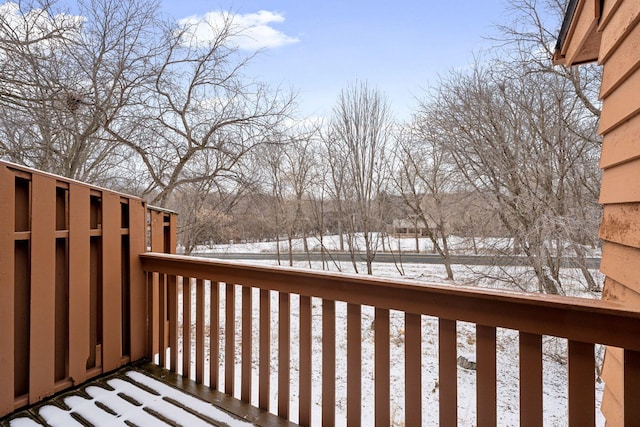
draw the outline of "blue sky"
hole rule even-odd
[[[426,88],[436,83],[438,74],[444,74],[450,69],[464,67],[473,60],[473,55],[492,44],[485,37],[495,32],[494,25],[509,21],[505,0],[451,0],[447,1],[413,0],[366,1],[362,0],[321,1],[317,0],[246,0],[224,3],[201,0],[161,0],[162,11],[173,18],[202,17],[210,11],[232,10],[240,22],[259,27],[252,39],[263,43],[263,51],[252,63],[249,73],[258,79],[297,90],[301,116],[328,116],[340,90],[357,79],[366,81],[386,94],[397,117],[402,120],[408,119],[416,97],[422,97]]]

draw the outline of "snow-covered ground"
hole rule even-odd
[[[455,282],[447,281],[444,267],[440,265],[404,264],[400,271],[394,264],[375,264],[373,274],[386,277],[399,277],[401,270],[406,278],[446,285],[460,285],[502,288],[513,286],[491,278],[504,274],[514,276],[527,274],[523,267],[510,267],[506,270],[495,267],[477,267],[453,266]],[[498,426],[519,425],[519,371],[518,336],[517,331],[498,329],[497,356]],[[543,369],[544,391],[544,426],[567,426],[567,386],[566,341],[546,336],[543,341],[544,351]],[[437,318],[422,316],[422,378],[423,426],[438,425],[438,347]],[[393,425],[404,426],[404,313],[391,311],[391,405]],[[374,425],[374,402],[373,379],[374,358],[373,307],[362,307],[362,426]],[[345,425],[346,405],[346,303],[336,302],[336,399],[336,425]],[[476,425],[475,371],[458,367],[458,424],[462,426]],[[313,414],[316,426],[321,418],[321,330],[321,300],[313,298]],[[293,422],[297,420],[298,337],[299,314],[297,296],[291,296],[291,410]],[[271,410],[277,410],[277,324],[278,314],[277,293],[272,293],[272,324],[271,333],[273,342],[271,352],[272,386]],[[458,355],[475,362],[475,325],[458,322]],[[567,294],[591,298],[599,296],[587,293],[579,271],[565,268],[562,273]],[[254,319],[253,382],[253,403],[257,405],[258,333],[258,318],[259,310],[258,289],[253,294]],[[229,245],[206,248],[207,252],[253,252],[274,251],[275,242],[256,244]],[[235,390],[239,390],[241,326],[240,319],[240,290],[238,286],[236,300],[236,337],[237,345]],[[603,386],[600,381],[596,385],[597,425],[605,425],[599,410]],[[224,299],[220,308],[220,354],[224,354]],[[323,267],[346,272],[353,271],[349,262]],[[415,249],[415,240],[402,238],[397,244],[409,250]],[[476,242],[480,248],[493,248],[499,241]],[[258,261],[244,260],[243,263],[273,265],[276,261]],[[223,360],[219,365],[221,381],[224,387]],[[309,262],[298,262],[294,267],[309,268]],[[592,271],[597,281],[602,284],[602,276],[596,271]],[[464,251],[469,241],[460,243],[457,250]],[[311,263],[311,268],[323,268],[320,262]],[[597,348],[597,357],[602,358],[602,348]],[[331,245],[336,245],[337,239],[333,239]]]
[[[513,240],[509,238],[477,238],[450,236],[448,240],[449,249],[452,254],[472,254],[476,252],[484,254],[509,253],[513,248]],[[195,247],[193,253],[276,253],[278,245],[282,253],[289,251],[289,243],[285,238],[278,242],[274,241],[203,245]],[[402,238],[388,236],[377,241],[378,251],[392,251],[415,252],[416,248],[423,253],[430,253],[433,249],[433,245],[429,238],[423,237],[418,238],[417,243],[415,238],[406,237]],[[323,249],[327,251],[337,251],[340,247],[339,237],[335,235],[323,236],[322,241],[316,236],[307,237],[307,248],[313,252],[319,252]],[[302,238],[292,239],[291,248],[293,252],[304,252],[304,243]],[[359,251],[364,249],[364,239],[359,235],[354,240],[354,248]],[[600,249],[586,247],[587,256],[600,256]],[[349,240],[345,237],[343,241],[345,251],[349,249]],[[374,232],[373,238],[378,237]]]

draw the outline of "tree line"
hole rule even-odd
[[[566,69],[551,66],[552,49],[566,1],[508,0],[513,20],[497,27],[496,48],[474,59],[468,67],[443,76],[416,101],[411,121],[397,122],[384,92],[366,81],[351,81],[339,93],[330,116],[315,121],[297,117],[294,94],[255,80],[244,74],[253,54],[245,55],[232,41],[238,30],[230,14],[209,29],[213,37],[205,43],[194,37],[193,28],[162,17],[155,1],[78,0],[72,12],[56,1],[36,0],[0,4],[0,154],[1,158],[68,177],[140,195],[150,203],[179,211],[180,242],[188,253],[201,244],[242,240],[274,239],[285,242],[282,256],[292,262],[292,239],[302,238],[305,251],[319,250],[330,259],[323,242],[328,235],[339,235],[341,250],[351,251],[354,269],[363,261],[371,275],[377,250],[395,251],[387,234],[394,220],[412,221],[444,261],[448,278],[453,278],[449,237],[507,237],[514,241],[510,251],[526,257],[539,292],[563,294],[560,258],[568,255],[584,261],[588,247],[597,245],[600,140],[596,133],[599,114],[597,68]],[[582,273],[589,290],[600,287],[582,262]]]

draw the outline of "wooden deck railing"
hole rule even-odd
[[[634,425],[640,418],[640,314],[609,302],[441,286],[282,268],[259,267],[166,254],[175,250],[176,216],[170,212],[149,207],[140,199],[0,161],[0,417],[30,403],[141,358],[152,357],[163,366],[303,425],[336,424],[336,406],[346,394],[346,423],[359,426],[363,408],[373,408],[376,425],[389,425],[393,416],[390,347],[396,337],[389,332],[398,310],[404,319],[403,334],[404,374],[403,386],[405,425],[414,426],[436,415],[423,413],[425,378],[421,378],[424,342],[437,341],[439,425],[455,425],[458,419],[457,362],[457,322],[475,323],[477,425],[495,425],[498,417],[497,394],[497,327],[518,332],[520,413],[521,425],[541,426],[543,422],[543,336],[567,339],[569,425],[594,425],[595,411],[594,343],[623,348],[624,425]],[[361,324],[373,310],[374,348],[369,356],[361,341],[366,332]],[[422,327],[426,317],[437,319],[437,333],[427,337]],[[336,355],[346,340],[346,366],[336,366]],[[373,373],[365,373],[364,357],[375,358]],[[321,410],[314,413],[315,391],[320,387]],[[365,390],[370,375],[375,378],[373,394]],[[322,371],[320,384],[313,383],[319,364]],[[346,376],[346,392],[336,376]],[[345,322],[335,322],[344,310]]]
[[[175,245],[175,215],[147,206],[141,199],[5,162],[0,162],[0,417],[28,404],[33,404],[52,394],[119,367],[128,362],[143,358],[148,352],[145,277],[140,265],[139,254],[150,248],[162,252]]]
[[[382,279],[283,268],[251,266],[183,256],[149,253],[141,256],[142,266],[148,273],[149,283],[161,284],[161,302],[153,308],[165,322],[161,322],[156,333],[161,351],[153,355],[162,366],[215,388],[304,425],[312,425],[312,338],[318,335],[312,328],[312,298],[321,298],[322,425],[334,425],[336,409],[336,328],[346,328],[347,346],[346,387],[346,416],[348,425],[359,425],[364,396],[362,392],[361,315],[363,306],[374,307],[375,359],[375,425],[390,425],[390,309],[404,312],[405,426],[422,425],[422,381],[421,376],[422,342],[421,316],[438,317],[439,403],[438,423],[443,426],[457,425],[457,398],[456,327],[458,320],[476,324],[476,344],[477,426],[495,426],[497,421],[496,388],[496,327],[519,331],[519,357],[520,423],[524,426],[543,426],[543,335],[568,339],[568,425],[573,426],[594,426],[596,417],[594,343],[625,348],[625,418],[630,426],[640,419],[640,313],[626,310],[614,304],[601,301],[410,283],[406,281]],[[271,292],[277,292],[277,366],[272,366],[270,359],[272,326]],[[346,324],[335,325],[336,302],[347,302]],[[298,377],[290,377],[291,351],[299,352]],[[291,383],[297,390],[297,414],[291,414]],[[299,340],[291,342],[292,319],[298,319]],[[217,345],[206,346],[205,342],[218,343],[223,320],[224,349],[220,352]],[[291,312],[291,295],[299,295],[296,313]],[[277,390],[277,405],[270,405],[268,396]],[[270,374],[274,369],[278,371],[277,384],[271,384]],[[259,338],[257,355],[252,340],[256,331]],[[211,360],[213,367],[206,378],[206,360]],[[240,389],[233,388],[239,376]],[[259,365],[252,374],[253,363]],[[217,369],[220,360],[224,368]],[[237,362],[241,372],[235,372]]]

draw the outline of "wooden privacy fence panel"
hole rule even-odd
[[[182,358],[182,375],[206,384],[205,374],[208,367],[211,387],[303,425],[333,425],[339,421],[336,416],[337,392],[346,394],[346,423],[351,426],[361,425],[363,404],[374,409],[375,425],[384,426],[400,421],[393,414],[390,391],[390,310],[404,312],[404,421],[404,425],[420,425],[426,417],[444,426],[459,424],[458,391],[457,332],[462,322],[475,323],[476,426],[495,426],[498,420],[497,393],[497,327],[519,331],[519,382],[521,426],[543,426],[543,335],[564,338],[567,344],[568,384],[565,396],[568,402],[568,426],[596,425],[594,343],[625,348],[625,406],[630,413],[635,410],[640,393],[638,357],[640,350],[640,313],[610,302],[543,295],[508,293],[491,290],[416,284],[403,281],[282,268],[251,266],[191,257],[148,253],[140,256],[144,270],[164,281],[178,283],[170,297],[182,302],[184,317],[174,324],[178,328],[169,344],[171,364],[158,354],[150,354],[164,367],[174,370],[180,365],[174,358]],[[439,408],[436,414],[423,412],[422,343],[421,323],[425,315],[436,319],[437,342],[439,374],[438,380]],[[360,342],[365,333],[374,334],[373,393],[362,393],[362,385],[366,377],[361,363],[365,354]],[[337,382],[345,367],[336,365],[336,334],[346,337],[346,386]],[[321,384],[315,384],[316,396],[321,395],[321,409],[311,410],[312,360],[321,365]],[[374,316],[368,332],[362,324],[364,308]],[[337,324],[337,304],[347,309],[343,324]],[[179,346],[179,335],[183,335],[182,354],[172,350]],[[258,355],[251,340],[259,341]],[[189,312],[193,306],[198,314],[194,318]],[[323,317],[317,322],[311,322],[316,315]],[[313,351],[323,353],[312,359]],[[209,311],[209,323],[203,314]],[[207,348],[207,325],[210,344]],[[322,341],[313,345],[320,335]],[[197,339],[189,337],[195,331]],[[277,393],[277,399],[268,399]]]
[[[147,325],[145,280],[138,255],[145,251],[147,209],[143,200],[0,161],[0,416],[100,374],[117,368],[126,362],[142,358],[147,352],[146,345]],[[162,227],[158,241],[170,240],[167,245],[175,242],[171,232]],[[153,212],[149,216],[160,215],[164,220],[169,214]]]

